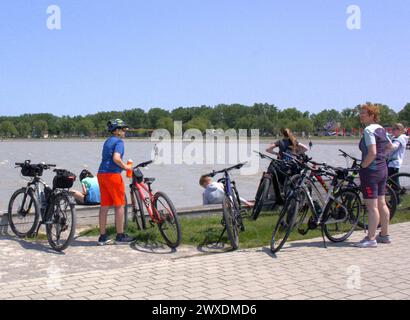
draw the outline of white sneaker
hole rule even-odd
[[[363,248],[377,248],[377,241],[375,240],[371,240],[366,236],[365,238],[355,245],[356,247]]]

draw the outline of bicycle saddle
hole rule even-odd
[[[156,179],[157,178],[144,178],[144,183],[150,184],[154,182]]]

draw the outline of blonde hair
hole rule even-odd
[[[282,133],[284,137],[289,139],[291,141],[292,145],[292,149],[293,153],[296,153],[297,143],[295,136],[294,136],[289,128],[286,128],[282,130]]]
[[[397,128],[400,132],[402,134],[405,132],[403,124],[399,123],[395,123],[393,126],[393,128]]]
[[[378,104],[374,104],[368,103],[361,106],[362,111],[363,110],[366,110],[369,116],[373,116],[375,122],[378,123],[380,120],[380,105]]]

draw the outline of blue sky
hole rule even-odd
[[[277,1],[273,0],[158,0],[150,1],[128,0],[47,0],[0,0],[0,115],[18,115],[24,113],[50,112],[59,115],[87,114],[102,111],[139,107],[147,110],[152,107],[161,107],[169,110],[180,106],[213,105],[220,103],[240,103],[269,102],[282,108],[296,107],[303,111],[318,112],[326,107],[340,110],[367,101],[386,103],[398,112],[410,99],[410,8],[408,0],[350,0]],[[51,31],[46,28],[47,7],[54,4],[61,7],[62,29]],[[347,7],[352,4],[359,5],[362,13],[361,30],[350,30],[346,27]]]

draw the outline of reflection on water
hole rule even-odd
[[[0,197],[0,210],[4,211],[7,207],[10,196],[17,189],[25,185],[26,181],[20,174],[19,170],[14,168],[14,163],[30,159],[34,162],[43,162],[54,163],[79,175],[82,169],[86,168],[93,172],[97,171],[101,158],[101,150],[103,141],[85,141],[6,141],[0,142],[0,174],[1,178]],[[146,177],[157,177],[153,186],[154,190],[161,190],[167,193],[177,207],[184,207],[202,204],[202,189],[198,183],[200,175],[230,165],[231,161],[229,163],[216,165],[204,164],[189,165],[185,164],[173,165],[153,165],[143,170]],[[346,166],[344,158],[338,156],[338,149],[340,148],[359,158],[360,152],[355,142],[350,143],[334,144],[330,141],[322,142],[315,141],[312,150],[307,153],[318,161],[324,161],[331,165]],[[239,191],[244,198],[253,199],[262,173],[267,167],[269,163],[265,160],[259,160],[259,172],[253,175],[241,176],[238,171],[233,171],[232,175],[237,183]],[[148,141],[125,140],[125,151],[124,160],[133,159],[135,164],[150,159],[152,149],[156,143]],[[44,174],[45,180],[51,183],[53,175],[50,171]],[[260,144],[260,151],[264,151],[269,142],[263,140]],[[406,158],[402,171],[409,171],[410,163]],[[225,158],[229,159],[229,149],[227,145]],[[77,180],[74,187],[80,190],[80,185]]]

